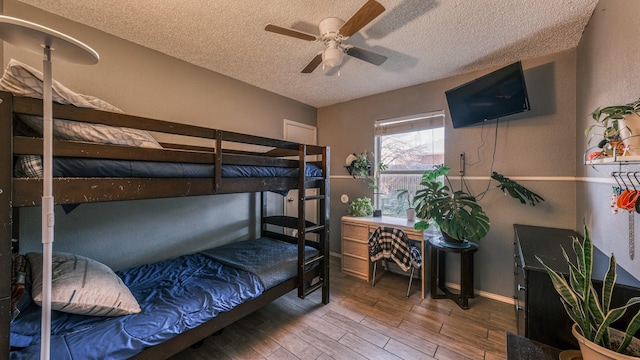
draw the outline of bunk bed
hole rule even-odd
[[[131,359],[155,359],[166,358],[200,341],[284,294],[296,289],[301,299],[318,289],[322,291],[322,303],[329,303],[329,148],[141,117],[68,105],[53,104],[54,118],[86,123],[139,129],[165,135],[168,141],[159,143],[161,148],[136,147],[71,140],[54,140],[54,198],[57,205],[74,206],[84,203],[238,193],[261,193],[261,239],[234,244],[229,248],[218,248],[179,258],[183,262],[212,262],[214,266],[228,267],[240,277],[253,277],[261,271],[251,267],[260,260],[251,259],[243,269],[241,258],[263,252],[255,245],[268,240],[283,246],[293,246],[293,270],[268,279],[258,277],[262,288],[254,283],[247,285],[252,290],[230,309],[226,305],[212,317],[202,320],[194,327],[188,326],[152,345],[144,344]],[[13,170],[18,158],[42,156],[42,138],[20,134],[20,117],[42,116],[42,100],[0,92],[0,197],[2,230],[0,236],[0,351],[5,354],[10,353],[9,335],[11,327],[11,256],[19,251],[19,208],[41,205],[42,178],[16,176]],[[267,215],[266,192],[285,193],[292,189],[299,189],[297,217]],[[144,168],[143,172],[110,170],[91,173],[88,169],[91,162],[100,162],[100,169],[109,164],[121,168],[123,164],[129,169]],[[119,274],[135,293],[136,270],[126,270]],[[318,219],[316,223],[305,220],[307,201],[318,208]],[[294,229],[294,237],[285,233],[284,228]],[[318,189],[309,196],[307,189]],[[140,303],[143,313],[146,304]]]

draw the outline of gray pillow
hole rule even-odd
[[[75,314],[99,316],[117,316],[141,312],[139,305],[128,288],[116,274],[107,266],[94,260],[78,255],[58,252],[54,252],[52,258],[52,286],[51,309]],[[32,297],[35,303],[42,304],[42,253],[30,252],[27,256],[31,267],[32,285]]]

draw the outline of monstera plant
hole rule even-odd
[[[454,190],[448,176],[450,169],[447,165],[441,164],[423,173],[420,184],[422,188],[417,191],[413,201],[416,211],[416,216],[421,219],[414,227],[419,230],[425,230],[429,227],[431,222],[435,223],[440,229],[446,241],[461,242],[468,240],[477,241],[485,237],[490,228],[490,221],[476,197],[462,190]],[[478,195],[480,196],[492,189],[499,189],[524,204],[529,203],[532,207],[545,199],[512,180],[493,171],[491,178],[499,183],[495,186]]]

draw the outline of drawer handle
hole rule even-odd
[[[526,291],[526,287],[523,286],[519,284],[517,286],[517,290],[520,291]]]

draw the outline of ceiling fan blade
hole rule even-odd
[[[317,37],[312,35],[301,32],[291,29],[285,28],[270,24],[265,26],[265,30],[267,31],[276,33],[309,41],[316,41]]]
[[[380,3],[375,0],[368,0],[341,28],[339,32],[342,36],[346,37],[350,37],[361,29],[383,12],[386,10]]]
[[[387,59],[387,57],[373,52],[355,47],[349,47],[344,51],[349,55],[372,64],[379,66],[384,63]]]
[[[314,57],[311,61],[302,71],[302,73],[312,73],[322,62],[322,53],[320,53]]]

